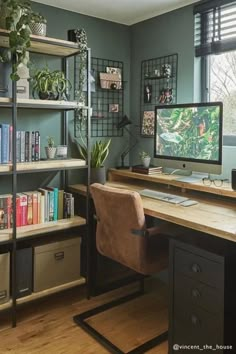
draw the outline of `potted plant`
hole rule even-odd
[[[67,100],[67,95],[72,86],[69,80],[66,78],[64,73],[60,70],[50,71],[49,68],[44,68],[40,70],[37,70],[31,79],[30,79],[33,83],[32,94],[35,99],[35,93],[37,93],[38,97],[41,99],[55,100],[62,99]]]
[[[150,155],[147,152],[143,151],[139,153],[140,158],[144,167],[147,168],[149,167],[151,159]]]
[[[95,143],[92,147],[91,152],[90,164],[91,168],[91,178],[90,182],[93,183],[97,182],[100,183],[104,184],[106,180],[105,168],[104,163],[109,153],[109,147],[111,142],[110,138],[107,142],[97,141]],[[80,154],[86,161],[88,156],[87,150],[87,147],[84,145],[79,144],[78,146]]]
[[[47,21],[44,16],[43,16],[39,14],[32,14],[31,22],[30,22],[29,26],[32,33],[32,34],[40,36],[46,36],[47,22]]]
[[[23,64],[26,65],[28,64],[29,58],[27,54],[28,48],[31,46],[30,37],[31,32],[30,27],[31,22],[36,22],[37,17],[41,22],[43,17],[43,16],[34,12],[31,7],[31,1],[27,0],[1,0],[0,6],[1,20],[1,27],[6,29],[10,31],[9,36],[9,49],[5,50],[4,54],[0,54],[0,61],[8,61],[10,54],[16,59],[12,67],[12,71],[10,77],[13,81],[18,81],[20,77],[17,72],[19,65]]]
[[[56,147],[54,146],[55,144],[54,138],[52,136],[48,136],[47,138],[47,142],[48,146],[45,147],[45,149],[46,155],[48,159],[53,159],[55,157],[56,151]]]

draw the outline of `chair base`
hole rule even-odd
[[[146,351],[154,347],[164,341],[168,339],[168,330],[160,335],[155,337],[132,350],[126,353],[121,350],[100,333],[86,322],[88,318],[127,302],[139,296],[143,295],[143,290],[136,291],[137,292],[102,305],[92,309],[80,314],[73,317],[75,323],[85,330],[89,334],[113,354],[141,354],[146,353]]]

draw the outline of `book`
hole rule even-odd
[[[29,225],[33,224],[33,192],[25,192],[22,194],[26,195],[27,199],[27,225]]]
[[[64,190],[59,190],[58,193],[58,220],[63,219],[64,205],[63,207],[64,201]]]
[[[2,124],[0,125],[1,127],[1,163],[4,164],[9,163],[9,143],[10,125],[8,124]]]
[[[57,187],[48,187],[46,188],[50,191],[53,191],[54,195],[53,202],[53,219],[54,221],[58,220],[58,192],[59,192]]]
[[[13,159],[13,145],[12,141],[13,137],[13,127],[14,126],[10,125],[9,130],[9,163],[12,163]]]
[[[40,145],[39,147],[40,141],[40,136],[39,131],[36,131],[34,132],[35,136],[34,134],[35,140],[35,151],[34,149],[35,160],[34,158],[35,161],[39,161],[40,157]]]
[[[21,133],[20,131],[16,131],[16,162],[19,162],[17,163],[21,162]]]
[[[160,166],[155,166],[151,165],[147,168],[142,165],[134,165],[136,166],[132,166],[132,172],[140,173],[149,175],[152,174],[158,174],[162,173],[162,167]]]
[[[25,131],[20,131],[20,145],[21,149],[20,152],[21,150],[20,158],[20,162],[25,162]]]
[[[21,226],[23,226],[27,225],[27,218],[28,214],[27,209],[28,209],[27,202],[27,196],[24,194],[23,193],[20,193],[16,195],[20,198],[20,206],[21,222]]]
[[[44,197],[44,222],[48,222],[49,220],[49,202],[48,193],[49,191],[44,188],[38,188],[38,190]]]

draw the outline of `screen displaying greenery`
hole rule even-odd
[[[156,154],[162,156],[192,159],[209,160],[217,161],[219,159],[220,139],[220,108],[218,104],[214,106],[196,106],[179,108],[169,107],[157,109],[156,114]]]

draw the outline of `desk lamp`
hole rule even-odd
[[[125,158],[128,153],[135,147],[138,142],[138,140],[136,136],[126,127],[132,123],[126,115],[124,115],[124,116],[120,122],[119,121],[116,127],[118,128],[116,129],[125,129],[128,133],[129,135],[135,139],[134,143],[130,146],[130,145],[124,149],[124,150],[121,154],[121,166],[116,167],[119,169],[127,169],[131,166],[125,166],[124,161]]]

